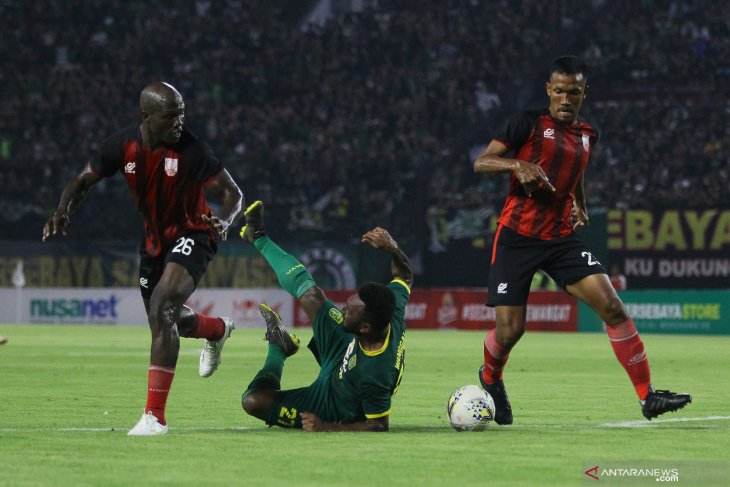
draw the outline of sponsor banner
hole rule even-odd
[[[610,262],[619,266],[626,277],[630,289],[663,289],[672,288],[695,289],[728,288],[730,280],[730,209],[708,209],[704,210],[669,210],[659,211],[637,210],[613,210],[608,212],[607,225],[607,243]]]
[[[89,242],[66,240],[54,240],[46,243],[8,240],[0,240],[0,287],[11,287],[17,284],[16,269],[21,266],[25,286],[36,288],[120,288],[137,287],[139,278],[139,263],[138,242],[134,241],[100,245]],[[209,264],[197,288],[278,288],[276,275],[269,265],[252,246],[239,240],[231,240],[219,246],[219,251]],[[347,289],[355,287],[359,263],[356,247],[351,245],[321,244],[298,252],[301,245],[284,241],[281,246],[300,259],[317,281],[328,288]],[[387,261],[381,253],[373,251],[365,256],[368,261],[367,267],[382,268],[384,273],[388,271]],[[361,275],[361,279],[375,279],[381,276]]]
[[[4,312],[3,322],[28,323],[86,324],[132,325],[147,326],[147,319],[139,290],[135,288],[44,288],[10,289],[0,289],[0,304]],[[198,289],[186,304],[197,312],[211,316],[226,316],[233,319],[237,327],[265,327],[264,321],[258,311],[258,304],[264,302],[280,313],[284,321],[290,323],[293,319],[293,300],[289,294],[282,290],[273,288],[236,290],[222,289]]]
[[[406,309],[406,323],[410,329],[490,329],[495,327],[495,310],[484,305],[486,301],[486,289],[440,289],[422,290],[414,289]],[[527,330],[562,331],[577,331],[577,304],[575,298],[563,292],[544,292],[531,292],[528,302],[527,311]],[[347,300],[355,291],[325,291],[328,296],[341,310]],[[312,326],[298,301],[295,305],[295,326]]]
[[[624,291],[619,294],[628,312],[640,332],[648,332],[678,334],[730,334],[730,291]],[[596,331],[603,330],[602,320],[582,302],[579,307],[580,331]]]
[[[36,288],[122,288],[137,287],[139,278],[139,263],[138,242],[125,242],[101,245],[93,243],[57,240],[46,243],[5,240],[0,242],[3,251],[0,257],[0,287],[10,287],[14,285],[14,273],[21,262],[26,286]],[[278,286],[276,275],[268,264],[251,246],[239,241],[221,245],[218,253],[210,263],[199,283],[198,288],[266,288]]]
[[[197,312],[211,316],[226,316],[232,318],[237,328],[248,327],[256,327],[265,328],[265,323],[258,309],[259,303],[265,303],[280,314],[284,323],[291,323],[294,317],[293,298],[287,292],[277,288],[268,289],[244,289],[240,290],[224,289],[198,289],[191,297],[186,304]]]

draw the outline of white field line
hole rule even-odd
[[[5,432],[125,432],[130,428],[116,428],[112,427],[106,428],[83,428],[80,427],[76,428],[0,428],[0,433]],[[264,426],[254,427],[170,427],[170,432],[179,431],[191,432],[200,431],[241,431],[262,429],[268,429]]]
[[[516,424],[508,426],[490,425],[489,429],[496,428],[505,430],[516,429],[580,429],[607,428],[636,428],[656,426],[663,423],[673,423],[730,420],[730,416],[709,416],[705,417],[698,417],[663,419],[649,421],[645,420],[597,424],[565,424],[561,423],[545,424]],[[94,428],[70,427],[68,428],[0,428],[0,433],[5,432],[125,432],[128,428]],[[201,431],[234,431],[265,430],[269,427],[263,426],[218,427],[214,426],[208,427],[171,427],[170,431],[192,432]],[[451,431],[446,424],[442,426],[435,424],[421,427],[402,426],[404,427],[395,426],[393,430],[411,430],[416,431],[420,429],[431,432],[440,430]]]
[[[671,423],[686,422],[705,421],[730,420],[730,416],[709,416],[707,417],[699,417],[662,419],[655,419],[651,421],[642,420],[640,421],[632,421],[600,424],[600,427],[609,428],[636,427],[650,427],[662,423]]]

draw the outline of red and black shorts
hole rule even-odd
[[[498,306],[522,306],[526,304],[533,276],[541,268],[563,289],[587,276],[597,274],[606,274],[606,270],[595,258],[587,248],[578,235],[574,233],[564,237],[551,240],[542,240],[524,236],[507,227],[500,225],[496,233],[488,279],[488,290],[487,305],[491,307]]]
[[[144,299],[150,299],[153,291],[160,279],[168,262],[174,262],[186,268],[192,277],[196,288],[209,263],[217,251],[217,245],[215,239],[211,237],[210,232],[189,232],[183,234],[166,250],[156,257],[150,256],[145,249],[145,241],[143,237],[140,247],[140,253],[139,282],[141,294]]]

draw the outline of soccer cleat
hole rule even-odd
[[[666,390],[656,390],[650,385],[648,394],[642,405],[642,414],[649,420],[670,411],[674,412],[684,407],[686,404],[691,403],[692,399],[690,394],[683,393],[679,394]]]
[[[282,320],[279,314],[267,305],[263,303],[259,305],[259,309],[266,322],[267,328],[265,336],[265,340],[280,347],[284,352],[286,357],[292,356],[299,350],[300,344],[300,340],[294,335],[289,333],[287,329],[282,324]]]
[[[479,378],[482,388],[493,398],[495,406],[495,414],[494,421],[500,425],[508,425],[513,423],[513,419],[511,405],[505,389],[504,382],[500,380],[491,385],[487,384],[483,378],[483,373],[484,365],[482,365],[479,370]]]
[[[267,235],[264,228],[263,217],[264,207],[262,201],[258,200],[253,203],[245,210],[244,215],[246,223],[241,229],[240,234],[241,238],[245,239],[252,243],[258,238]]]
[[[217,369],[221,361],[221,354],[224,344],[229,337],[231,333],[235,328],[233,321],[227,317],[222,317],[219,319],[223,320],[225,328],[223,336],[221,339],[214,341],[206,340],[200,355],[199,366],[199,375],[202,377],[210,377]]]
[[[168,426],[160,424],[158,418],[151,412],[145,412],[142,416],[138,423],[128,432],[128,436],[149,436],[164,435],[168,433]]]

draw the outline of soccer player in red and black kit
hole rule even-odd
[[[148,436],[168,433],[164,412],[178,357],[180,336],[206,339],[200,359],[199,374],[204,377],[210,376],[218,366],[223,345],[235,326],[229,318],[216,318],[197,314],[184,305],[193,292],[217,249],[217,237],[226,240],[228,231],[242,209],[243,194],[227,171],[205,143],[184,127],[184,102],[179,92],[171,84],[156,82],[144,88],[140,96],[141,124],[136,123],[111,136],[91,158],[80,173],[66,184],[57,209],[44,225],[42,238],[44,242],[57,233],[66,236],[70,222],[69,216],[82,202],[91,187],[103,179],[119,172],[124,176],[144,221],[145,235],[140,245],[140,288],[152,337],[147,402],[142,418],[128,435]],[[205,191],[223,200],[220,214],[215,217],[205,201]]]
[[[676,411],[691,401],[691,395],[655,390],[651,385],[649,363],[636,327],[610,282],[605,270],[574,232],[577,227],[588,223],[583,181],[585,168],[591,152],[598,140],[598,132],[577,115],[587,92],[587,65],[581,58],[565,56],[554,61],[545,87],[549,100],[549,109],[522,112],[510,120],[504,133],[493,139],[474,163],[474,172],[492,174],[510,173],[510,187],[495,236],[488,280],[488,305],[496,308],[496,328],[487,334],[484,344],[484,364],[480,369],[479,377],[483,387],[495,400],[497,424],[511,424],[513,420],[511,407],[502,378],[502,372],[511,351],[525,331],[526,305],[532,276],[539,269],[544,270],[566,291],[586,303],[604,320],[615,355],[628,374],[638,395],[644,416],[649,419],[669,411]]]

